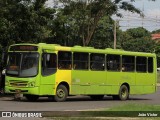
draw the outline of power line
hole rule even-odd
[[[142,26],[145,27],[158,27],[156,25],[154,26]],[[137,25],[138,26],[134,25],[129,26],[132,27],[141,27]],[[129,27],[127,26],[118,26],[121,27]],[[159,25],[159,27],[160,27],[160,26]]]
[[[127,21],[130,20],[130,21],[133,20],[140,20],[144,19],[142,20],[149,21],[154,21],[152,22],[156,21],[154,22],[160,22],[160,19],[158,19],[157,15],[156,18],[143,17],[143,19],[142,17],[134,16],[126,16],[123,18],[119,18],[120,21],[127,20]],[[126,19],[126,17],[127,17],[127,18]]]
[[[119,23],[120,26],[118,27],[125,28],[141,27],[147,28],[145,29],[151,30],[160,29],[160,13],[159,15],[157,10],[157,13],[155,10],[155,16],[154,16],[147,14],[143,15],[145,16],[141,16],[137,14],[133,13],[131,15],[131,12],[127,11],[127,12],[125,11],[121,11],[123,12],[123,16],[125,17],[121,18],[115,18],[118,19]],[[137,3],[141,6],[140,8],[143,13],[145,13],[146,5],[145,7],[146,0],[137,0],[135,1],[140,3]],[[129,0],[125,0],[123,1],[130,2],[130,0]]]

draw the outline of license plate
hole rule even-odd
[[[17,89],[19,90],[15,90],[15,92],[16,92],[14,97],[17,99],[18,98],[22,98],[23,97],[23,93],[22,95],[21,90]]]
[[[19,90],[15,90],[16,93],[21,93],[21,90],[17,89]]]
[[[16,93],[15,95],[14,93],[14,98],[17,99],[21,99],[23,96],[23,94]]]

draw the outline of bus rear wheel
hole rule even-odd
[[[37,95],[25,95],[25,97],[26,97],[28,101],[34,102],[38,100],[37,99],[40,97]]]
[[[67,90],[66,86],[62,85],[59,85],[56,91],[56,95],[54,96],[54,100],[57,102],[61,102],[65,101],[68,95],[68,88]]]
[[[120,88],[119,92],[119,96],[118,94],[120,100],[124,101],[128,99],[129,97],[129,91],[127,86],[126,85],[122,85]]]

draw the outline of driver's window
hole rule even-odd
[[[42,75],[47,76],[45,75],[50,75],[55,73],[57,69],[57,57],[55,53],[43,53],[42,58]]]

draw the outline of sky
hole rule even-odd
[[[143,10],[144,16],[145,14],[144,18],[140,17],[139,15],[127,12],[124,12],[123,14],[123,18],[119,18],[113,17],[114,19],[119,21],[120,27],[121,29],[125,31],[126,29],[139,27],[143,27],[150,31],[154,31],[155,30],[160,29],[160,0],[157,0],[154,2],[150,0],[135,0],[135,2],[132,2],[135,7],[140,9],[142,12]],[[128,1],[130,0],[126,0],[124,1]]]
[[[136,1],[131,3],[135,6],[135,7],[140,9],[142,12],[143,10],[144,16],[145,14],[144,18],[140,17],[139,15],[128,12],[123,12],[122,10],[123,16],[123,18],[119,18],[114,16],[112,17],[114,20],[118,20],[119,22],[120,30],[121,28],[124,32],[127,29],[131,28],[142,27],[146,28],[148,31],[152,31],[160,29],[160,0],[157,0],[153,2],[154,1],[148,0],[134,0]],[[47,4],[50,6],[52,6],[52,2],[55,0],[48,0]],[[131,1],[129,0],[122,0],[125,1]]]

